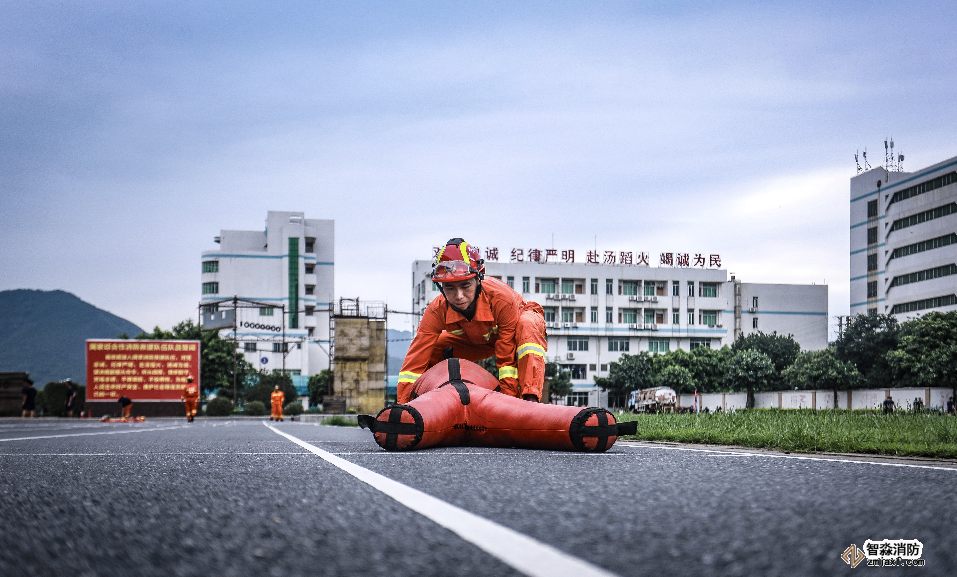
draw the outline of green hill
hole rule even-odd
[[[115,338],[123,332],[132,337],[143,332],[141,328],[119,317],[85,302],[69,292],[19,289],[0,292],[0,372],[28,372],[39,389],[47,383],[68,378],[85,385],[85,340],[93,338]]]

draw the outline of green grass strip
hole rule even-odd
[[[797,452],[831,452],[933,457],[938,458],[957,458],[957,418],[951,415],[931,413],[917,414],[900,412],[890,415],[870,411],[793,409],[757,409],[711,414],[620,414],[621,421],[637,421],[637,435],[624,437],[630,439],[743,446]]]

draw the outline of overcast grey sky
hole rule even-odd
[[[505,252],[512,247],[649,252],[655,266],[660,252],[714,253],[745,282],[829,284],[831,317],[848,312],[848,181],[855,173],[853,153],[866,147],[873,166],[883,162],[883,140],[892,135],[909,171],[957,155],[956,6],[948,3],[580,2],[91,2],[0,1],[0,288],[66,289],[147,329],[194,317],[200,294],[200,256],[222,229],[262,230],[267,210],[290,210],[336,221],[336,295],[386,301],[394,309],[409,310],[411,261],[431,257],[431,247],[455,236]],[[410,328],[398,317],[392,328]]]

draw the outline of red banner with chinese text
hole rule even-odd
[[[87,401],[115,400],[124,395],[134,401],[179,401],[188,375],[193,375],[195,385],[200,386],[200,342],[179,340],[169,341],[145,340],[88,340],[86,344],[87,392]]]

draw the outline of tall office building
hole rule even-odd
[[[957,177],[957,156],[932,166],[910,173],[881,167],[863,172],[850,180],[850,311],[852,315],[881,313],[894,315],[902,321],[933,310],[957,310]]]
[[[718,348],[732,344],[735,338],[756,332],[792,334],[803,350],[825,349],[828,341],[828,290],[826,285],[797,285],[745,283],[720,268],[614,265],[560,262],[504,262],[486,261],[487,275],[501,279],[530,301],[538,302],[544,307],[548,342],[547,360],[556,360],[571,373],[574,390],[572,403],[600,403],[593,381],[593,376],[608,377],[610,363],[618,360],[622,353],[635,354],[640,351],[660,353],[678,349],[691,350],[700,347]],[[412,266],[413,312],[422,312],[433,298],[443,298],[429,277],[432,261],[418,260]]]
[[[306,219],[303,212],[268,211],[264,230],[253,231],[222,230],[215,240],[221,248],[202,252],[202,303],[212,303],[237,297],[263,304],[237,310],[236,337],[247,361],[258,369],[273,370],[284,366],[301,390],[307,377],[329,367],[329,308],[334,294],[334,220]],[[220,303],[219,310],[232,308],[231,303]],[[233,329],[222,329],[223,336],[232,336]],[[284,337],[287,342],[285,354],[281,342]],[[203,304],[206,313],[213,305]]]

